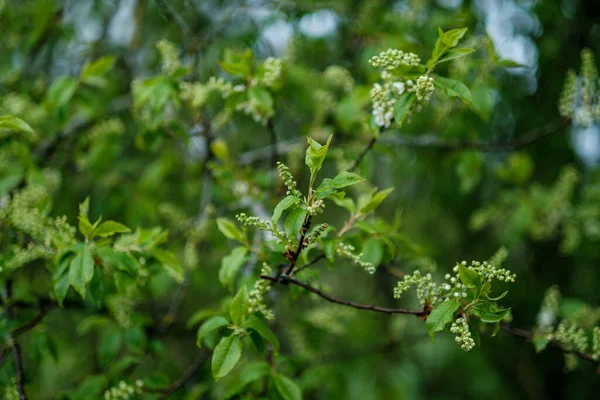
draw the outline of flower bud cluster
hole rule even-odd
[[[594,327],[592,331],[592,358],[595,360],[600,360],[600,327]]]
[[[538,327],[543,328],[550,327],[554,325],[557,316],[559,311],[561,300],[561,294],[559,290],[558,286],[554,285],[547,289],[544,296],[541,306],[540,310],[537,316],[537,323]]]
[[[492,256],[488,261],[488,263],[495,266],[500,267],[508,257],[509,253],[505,246],[501,246]]]
[[[477,261],[472,261],[468,268],[476,272],[486,281],[490,282],[494,279],[501,281],[505,281],[508,283],[513,283],[516,278],[516,274],[511,273],[511,271],[506,269],[501,268],[497,268],[486,261],[482,263]],[[452,271],[457,272],[459,269],[457,264]],[[462,261],[462,266],[467,266],[467,261]]]
[[[556,342],[560,344],[562,348],[569,351],[573,350],[585,353],[588,348],[588,338],[584,330],[576,325],[567,321],[563,320],[559,324],[555,330],[549,329],[544,332],[544,336],[546,340]]]
[[[319,225],[319,226],[306,236],[304,241],[306,247],[310,244],[315,243],[317,240],[323,233],[328,227],[328,223],[323,223]]]
[[[317,88],[313,93],[315,103],[317,107],[318,112],[325,116],[328,112],[335,110],[336,106],[336,100],[334,94],[329,91],[323,89]]]
[[[427,273],[426,275],[422,275],[420,271],[416,270],[412,275],[405,275],[403,279],[399,281],[394,291],[394,298],[400,299],[401,295],[413,286],[417,286],[417,296],[422,304],[429,302],[430,298],[438,293],[439,289],[435,283],[433,282],[431,273]]]
[[[416,96],[419,103],[427,103],[434,91],[433,78],[427,75],[423,75],[418,78],[414,87],[414,92]]]
[[[354,254],[355,248],[351,245],[340,242],[336,248],[336,254],[349,259],[363,268],[370,274],[374,274],[376,269],[372,263],[363,261],[361,258],[363,254],[362,253],[358,254]]]
[[[560,95],[558,104],[559,110],[560,115],[564,117],[570,118],[573,114],[574,110],[574,104],[576,96],[577,90],[577,76],[574,70],[570,69],[567,73],[562,91]]]
[[[290,172],[288,167],[284,164],[280,162],[277,162],[277,168],[280,176],[288,190],[287,189],[286,195],[292,195],[297,197],[301,197],[302,193],[297,189],[297,182],[293,178]]]
[[[323,213],[325,207],[325,203],[322,199],[318,199],[313,202],[313,204],[307,207],[307,211],[309,215],[315,215],[321,213]]]
[[[563,89],[558,103],[559,111],[562,116],[572,118],[574,124],[581,126],[586,127],[595,122],[600,121],[600,83],[598,79],[598,71],[596,67],[593,53],[588,49],[584,49],[581,54],[582,65],[581,66],[581,73],[578,77],[575,72],[571,70],[567,73]]]
[[[122,381],[116,386],[109,389],[104,392],[104,400],[127,400],[134,399],[137,395],[142,393],[143,383],[140,379],[135,382],[135,385]]]
[[[247,226],[255,227],[260,230],[267,231],[271,231],[271,224],[263,220],[256,216],[249,216],[245,213],[236,214],[236,218],[242,225]]]
[[[455,342],[460,345],[463,351],[469,351],[475,347],[475,342],[472,336],[467,322],[465,318],[459,317],[453,322],[451,326],[450,331],[456,335]]]
[[[374,56],[368,61],[373,67],[391,70],[401,66],[415,67],[420,65],[421,60],[415,53],[406,53],[397,49],[389,49],[376,56]]]
[[[268,309],[264,301],[264,295],[271,289],[272,285],[268,281],[259,278],[255,283],[253,290],[250,291],[249,296],[249,305],[248,312],[249,314],[256,313],[261,313],[268,320],[274,320],[274,315],[272,310]],[[261,275],[271,275],[272,270],[267,263],[263,263],[261,271]]]
[[[378,83],[375,83],[370,92],[370,97],[373,104],[373,109],[372,114],[374,115],[376,124],[381,127],[389,127],[394,116],[394,108],[395,100],[391,96],[391,91]]]
[[[181,66],[177,50],[174,44],[164,39],[158,42],[156,46],[160,53],[161,57],[161,67],[162,71],[170,74],[174,72]]]
[[[339,66],[333,65],[328,67],[327,67],[323,73],[323,78],[327,81],[328,85],[336,88],[340,88],[346,93],[351,92],[355,84],[355,81],[350,72],[346,68]]]
[[[272,87],[277,86],[280,82],[284,63],[282,59],[270,57],[264,60],[264,75],[262,79],[263,84],[268,87]]]
[[[274,111],[271,107],[266,107],[260,102],[254,98],[249,98],[249,99],[237,105],[235,109],[251,117],[254,121],[263,125],[266,125],[268,120],[274,115]]]

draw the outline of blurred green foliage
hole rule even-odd
[[[506,399],[590,399],[600,390],[595,365],[568,352],[600,357],[598,270],[600,227],[600,86],[593,54],[600,52],[600,6],[583,0],[528,1],[444,0],[289,1],[285,0],[0,0],[0,280],[2,284],[0,398],[19,399],[21,385],[30,399],[295,399]],[[258,275],[279,276],[294,258],[298,279],[338,299],[383,307],[435,311],[426,323],[410,315],[388,315],[332,304],[294,284],[272,284]],[[509,288],[505,281],[488,288],[482,279],[487,263],[509,269],[519,276],[499,308],[493,299]],[[451,301],[422,295],[429,282],[463,283],[466,300]],[[454,319],[475,296],[486,300],[471,309],[473,320]],[[524,341],[509,331],[515,325],[533,335]],[[485,264],[456,265],[464,259],[487,260]],[[499,320],[509,329],[496,334]],[[13,359],[17,342],[22,361]],[[265,228],[250,217],[274,224]],[[413,283],[418,292],[403,292]]]

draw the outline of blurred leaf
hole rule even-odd
[[[302,393],[299,387],[289,378],[279,374],[273,374],[273,380],[274,384],[277,391],[282,397],[285,400],[302,400]]]
[[[442,77],[438,76],[434,76],[434,84],[438,87],[444,90],[445,94],[451,97],[457,97],[470,106],[472,106],[472,97],[471,93],[467,87],[461,82],[456,80]]]
[[[202,347],[202,341],[207,334],[222,327],[230,325],[230,322],[225,318],[221,316],[215,316],[211,318],[204,322],[198,330],[196,343],[198,347]]]
[[[230,254],[222,258],[221,265],[219,272],[219,279],[222,285],[229,288],[231,290],[233,290],[233,283],[238,271],[245,262],[248,251],[244,246],[240,246],[233,249]]]
[[[435,341],[434,336],[436,332],[444,330],[447,324],[451,322],[454,318],[454,314],[460,306],[460,304],[454,301],[445,301],[434,308],[431,312],[427,318],[426,322],[426,326],[430,336],[433,343]]]
[[[217,381],[229,373],[233,369],[240,359],[242,352],[242,347],[241,338],[234,336],[227,337],[223,337],[215,348],[212,359],[212,372],[213,378]]]

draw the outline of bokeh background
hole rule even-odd
[[[258,60],[276,56],[286,59],[286,79],[275,97],[274,125],[281,155],[304,188],[308,178],[302,161],[306,135],[322,141],[331,133],[335,134],[323,177],[349,166],[371,138],[363,123],[369,109],[368,91],[380,74],[366,61],[386,48],[399,48],[427,58],[437,39],[437,29],[469,28],[464,44],[478,52],[441,67],[439,73],[464,81],[473,93],[473,108],[439,94],[402,129],[386,132],[360,165],[359,173],[379,188],[396,187],[376,215],[395,222],[394,251],[382,245],[376,248],[383,265],[372,278],[351,264],[316,265],[308,278],[339,298],[393,307],[415,305],[411,297],[395,300],[392,295],[399,276],[420,267],[442,277],[458,260],[487,260],[502,246],[510,253],[503,265],[519,275],[504,302],[512,308],[513,325],[532,330],[546,289],[558,284],[565,300],[564,319],[584,314],[592,325],[600,303],[598,259],[600,129],[594,117],[586,126],[562,120],[557,106],[567,69],[580,70],[582,49],[600,50],[600,3],[582,0],[371,0],[359,1],[71,0],[0,0],[0,113],[18,115],[32,125],[48,144],[67,131],[68,135],[48,157],[38,157],[34,170],[51,171],[60,183],[52,198],[53,215],[65,215],[76,224],[77,204],[89,195],[92,215],[102,215],[134,227],[164,226],[171,231],[169,245],[186,269],[186,284],[180,287],[164,272],[151,277],[146,295],[120,307],[146,322],[141,345],[153,350],[128,368],[111,370],[129,350],[123,345],[99,363],[98,352],[115,344],[101,334],[82,334],[82,322],[98,311],[91,303],[76,309],[53,309],[41,327],[23,340],[28,389],[33,399],[86,398],[82,383],[100,375],[111,381],[157,376],[156,380],[174,381],[194,359],[197,321],[220,307],[231,293],[218,282],[220,260],[232,247],[216,228],[214,217],[232,217],[240,211],[268,214],[285,191],[271,169],[267,128],[242,115],[223,116],[221,103],[209,104],[200,116],[183,108],[172,87],[155,88],[153,108],[147,113],[132,95],[132,83],[161,73],[157,42],[165,38],[175,45],[182,63],[190,70],[181,80],[205,82],[212,76],[228,77],[218,65],[226,49],[251,49]],[[291,289],[276,288],[268,297],[276,316],[274,328],[283,345],[279,366],[303,388],[304,399],[594,399],[600,391],[596,365],[581,362],[574,370],[567,369],[561,352],[550,349],[537,355],[532,344],[510,335],[482,336],[481,346],[466,354],[455,345],[452,335],[442,333],[432,345],[421,320],[412,317],[379,315],[329,304]],[[55,79],[66,76],[77,77],[86,61],[113,54],[117,61],[101,88],[83,88],[63,103]],[[173,398],[222,399],[229,383],[212,381],[208,364]],[[331,64],[345,67],[355,80],[349,93],[332,88],[322,72]],[[46,290],[48,275],[33,267],[20,278],[22,292]],[[227,145],[231,164],[212,159],[206,147],[207,120],[214,139]],[[0,194],[5,195],[24,172],[8,164],[0,167]],[[502,147],[550,124],[553,132],[519,149]],[[168,330],[156,335],[175,298],[181,299]],[[332,205],[327,208],[328,221],[341,227],[346,213]],[[254,279],[258,270],[250,264],[241,279]],[[470,149],[468,143],[496,143],[480,151]],[[521,67],[504,69],[497,60],[512,60]],[[467,145],[445,147],[449,142]]]

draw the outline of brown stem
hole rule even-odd
[[[288,267],[285,272],[287,275],[291,275],[295,266],[301,251],[304,247],[304,241],[307,233],[311,226],[312,220],[312,215],[307,215],[300,231],[300,237],[297,249],[289,256],[290,263]]]
[[[290,277],[281,277],[280,280],[286,281],[283,283],[290,283],[303,288],[306,290],[319,296],[330,302],[355,308],[389,314],[409,314],[424,317],[430,312],[426,309],[420,310],[415,310],[400,308],[388,308],[372,305],[362,304],[343,300],[335,298],[308,284]],[[274,282],[277,282],[277,278],[260,274],[260,278]]]
[[[355,169],[359,166],[363,159],[366,155],[372,148],[377,141],[377,137],[372,137],[368,144],[367,145],[362,151],[351,166],[351,167],[347,169],[347,171],[351,171]]]
[[[202,366],[207,360],[209,355],[208,351],[203,351],[181,377],[169,387],[162,389],[158,389],[144,388],[143,390],[147,392],[154,393],[160,393],[161,395],[160,400],[166,399],[181,388],[186,383],[193,378],[196,373]]]
[[[295,274],[297,274],[303,270],[315,264],[319,261],[325,258],[325,254],[323,253],[322,253],[311,261],[297,268],[296,269]]]

